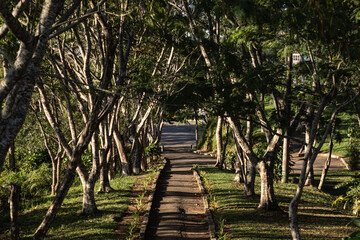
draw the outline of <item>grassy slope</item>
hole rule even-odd
[[[113,217],[120,218],[127,209],[131,188],[136,181],[136,176],[125,177],[117,178],[111,181],[111,186],[118,191],[115,192],[96,195],[96,201],[100,213],[93,217],[85,217],[79,216],[81,210],[82,200],[82,190],[81,185],[73,186],[70,190],[50,230],[46,239],[86,239],[90,240],[101,239],[118,239],[115,231],[118,227],[118,223]],[[19,217],[20,225],[21,237],[31,237],[44,216],[51,201],[51,196],[25,203],[30,207],[22,211]],[[0,216],[0,239],[7,239],[1,234],[9,230],[9,217],[7,214]]]
[[[289,203],[298,185],[289,183],[287,184],[275,183],[275,193],[281,207],[284,211],[284,214],[259,212],[256,210],[259,200],[259,195],[254,198],[245,197],[243,193],[243,185],[233,182],[234,174],[230,171],[221,171],[216,168],[201,168],[206,174],[212,185],[220,211],[226,220],[226,231],[232,239],[290,239],[290,233],[287,213]],[[332,204],[339,192],[334,192],[332,186],[337,182],[341,182],[349,178],[353,173],[346,171],[339,171],[335,172],[330,172],[327,181],[326,190],[331,191],[332,194],[318,191],[316,188],[306,188],[303,195],[299,208],[299,220],[303,239],[339,239],[358,229],[353,226],[345,226],[350,220],[350,216],[345,215],[338,206],[337,210]],[[259,177],[257,177],[256,192],[259,193]]]

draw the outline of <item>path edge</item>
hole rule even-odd
[[[207,195],[203,186],[199,175],[195,168],[194,170],[194,168],[191,169],[196,180],[202,198],[204,203],[204,208],[207,218],[209,226],[209,230],[210,240],[216,240],[216,236],[215,234],[216,230],[215,229],[215,225],[211,212],[209,208],[209,204],[207,199]]]
[[[159,179],[160,173],[161,175],[164,170],[165,166],[168,162],[168,159],[166,158],[165,157],[162,164],[159,168],[159,169],[154,177],[153,183],[152,185],[152,189],[149,195],[148,200],[147,208],[146,208],[142,223],[140,229],[140,240],[144,240],[145,238],[146,231],[148,226],[149,220],[150,210],[151,212],[154,197],[157,187]]]

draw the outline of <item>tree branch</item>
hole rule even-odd
[[[13,18],[17,18],[22,11],[23,11],[27,4],[30,0],[20,0],[13,10],[12,13],[12,15],[15,17]],[[8,28],[6,24],[3,24],[0,28],[0,40],[3,36],[4,37],[8,30]],[[4,3],[0,3],[0,5],[2,4]]]
[[[3,20],[6,26],[6,28],[10,30],[12,34],[22,42],[26,44],[30,41],[32,37],[30,33],[25,30],[21,24],[8,9],[8,7],[5,1],[0,1],[0,16]],[[22,0],[26,3],[27,0]],[[21,10],[20,6],[18,11]],[[17,9],[16,7],[14,11]],[[19,3],[17,6],[18,7]],[[1,34],[0,37],[1,39]]]

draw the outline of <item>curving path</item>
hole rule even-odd
[[[212,165],[216,162],[213,158],[197,155],[189,152],[191,146],[195,143],[193,126],[187,125],[165,125],[163,131],[161,144],[164,145],[165,151],[163,155],[169,160],[165,167],[164,171],[159,180],[153,201],[153,206],[149,218],[149,222],[145,236],[146,240],[155,239],[159,240],[184,239],[195,239],[199,240],[206,239],[210,239],[207,220],[204,209],[204,204],[197,185],[191,170],[193,164],[206,165]]]

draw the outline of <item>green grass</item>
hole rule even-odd
[[[244,189],[243,185],[233,182],[234,174],[230,171],[221,171],[216,168],[209,167],[199,169],[205,172],[207,177],[210,181],[218,204],[218,209],[223,215],[226,221],[226,231],[230,239],[291,239],[287,213],[289,203],[295,192],[297,185],[289,183],[285,184],[279,183],[275,183],[275,193],[280,206],[284,211],[284,213],[270,213],[260,212],[256,210],[259,200],[259,196],[252,198],[243,196]],[[301,232],[303,239],[340,239],[358,229],[353,226],[346,226],[350,221],[351,216],[345,215],[340,206],[333,208],[332,203],[341,189],[336,191],[331,187],[337,183],[351,178],[352,172],[341,171],[329,172],[324,192],[321,192],[314,188],[307,187],[303,193],[302,200],[299,206],[299,217]],[[256,189],[256,193],[259,194],[259,177],[257,177]]]
[[[114,218],[120,218],[126,210],[129,202],[131,188],[136,181],[136,176],[130,176],[128,177],[119,177],[112,180],[111,186],[118,191],[109,193],[97,194],[96,199],[97,206],[100,212],[94,216],[88,217],[80,216],[82,201],[82,189],[81,184],[74,184],[68,194],[47,235],[47,239],[85,239],[89,240],[102,239],[119,239],[115,232],[119,224]],[[21,212],[19,217],[21,238],[30,238],[42,220],[52,199],[51,195],[25,202],[21,205],[29,206]],[[5,214],[0,217],[0,240],[5,237],[2,233],[9,236],[8,230],[9,228],[9,214]],[[97,185],[95,189],[99,187]]]

